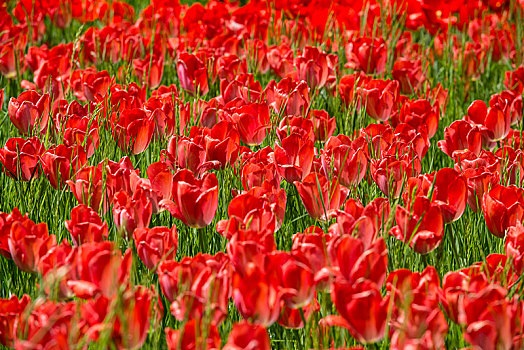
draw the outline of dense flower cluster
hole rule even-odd
[[[13,5],[0,4],[0,81],[11,87],[0,90],[0,107],[11,132],[0,150],[1,177],[8,183],[36,182],[69,196],[77,204],[63,220],[64,233],[51,232],[47,225],[13,206],[0,214],[0,258],[38,277],[38,295],[19,294],[0,299],[0,344],[15,349],[74,349],[105,341],[109,348],[136,349],[143,347],[151,333],[160,329],[168,349],[271,349],[270,325],[311,331],[315,348],[339,346],[330,327],[342,327],[352,338],[342,344],[369,344],[382,341],[393,349],[444,349],[449,329],[456,326],[464,342],[476,349],[519,349],[524,347],[524,303],[522,296],[524,265],[524,144],[522,140],[524,76],[522,34],[517,23],[524,15],[523,1],[431,1],[427,0],[311,1],[213,1],[182,6],[178,1],[153,0],[139,12],[125,1],[22,0]],[[424,260],[442,248],[453,224],[471,211],[496,239],[504,239],[503,249],[457,271],[439,272],[429,264],[420,272],[393,268],[390,247],[400,247]],[[505,89],[490,96],[488,102],[473,99],[473,85],[494,64],[506,64]],[[445,58],[461,63],[451,68],[463,85],[465,101],[450,95],[448,87],[428,76]],[[49,44],[53,34],[83,24],[74,41]],[[205,228],[210,226],[224,242],[222,251],[210,255]],[[294,222],[307,216],[316,224],[286,237]],[[138,265],[153,277],[148,285],[137,284]],[[180,247],[192,243],[194,253],[183,257]],[[145,173],[132,164],[147,158]],[[224,186],[225,173],[239,181]],[[454,99],[453,116],[447,117],[450,98]],[[291,205],[304,216],[290,218]],[[176,225],[156,225],[163,216]],[[194,243],[181,235],[193,232]],[[166,326],[166,313],[176,320]],[[243,320],[231,322],[233,312]],[[226,320],[232,329],[223,334]],[[443,158],[434,168],[434,157]],[[288,239],[289,250],[280,241]]]

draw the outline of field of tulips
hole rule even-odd
[[[257,0],[193,2],[180,0],[1,0],[0,11],[0,348],[24,350],[79,349],[402,349],[524,349],[524,118],[524,0]]]

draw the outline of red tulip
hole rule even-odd
[[[11,42],[5,42],[0,49],[0,73],[4,76],[8,78],[13,78],[17,76],[17,70],[16,55],[23,58],[23,53],[22,48],[17,48],[15,43]],[[5,15],[9,15],[6,11]],[[28,39],[22,39],[26,41]]]
[[[438,141],[438,147],[451,158],[455,152],[458,151],[468,150],[477,155],[482,151],[482,134],[480,129],[472,124],[464,120],[459,120],[452,123],[450,126],[445,128],[444,133],[444,140]]]
[[[159,297],[154,290],[141,286],[137,286],[133,290],[129,290],[124,293],[120,313],[113,327],[113,333],[112,337],[118,348],[124,349],[139,349],[143,347],[151,327],[159,326],[159,322],[162,316],[157,303],[155,306],[155,300]],[[108,311],[111,312],[110,308]]]
[[[163,160],[170,165],[172,169],[182,168],[183,169],[188,169],[198,176],[201,174],[214,167],[213,163],[206,161],[206,155],[205,148],[190,138],[174,136],[170,138],[166,151],[165,149],[161,155],[166,158]]]
[[[324,232],[318,227],[312,226],[302,233],[293,234],[293,243],[291,251],[294,255],[301,256],[308,264],[315,276],[323,269],[327,267],[330,263],[327,252],[327,248],[331,240],[336,237],[322,233]],[[325,284],[317,284],[317,290],[325,290],[326,286]]]
[[[505,74],[505,85],[508,89],[513,90],[520,94],[521,94],[524,89],[524,66],[519,67],[513,71],[507,71]]]
[[[74,261],[70,266],[70,274],[66,284],[78,298],[89,299],[98,295],[102,295],[110,299],[114,298],[120,290],[129,286],[129,279],[131,270],[132,260],[131,250],[129,248],[123,256],[119,249],[116,249],[114,243],[106,241],[107,242],[95,242],[85,243],[77,248]]]
[[[49,121],[50,99],[49,94],[43,94],[41,95],[35,91],[24,91],[16,99],[11,97],[8,107],[8,112],[10,119],[13,124],[19,131],[23,135],[27,135],[35,132],[40,133],[46,129]]]
[[[408,182],[408,192],[404,195],[411,196],[425,196],[431,198],[433,204],[437,205],[441,210],[443,219],[445,223],[449,223],[455,221],[461,217],[465,210],[467,199],[467,188],[465,179],[456,171],[451,168],[443,168],[433,173],[422,175],[417,178],[411,178]],[[407,202],[411,201],[411,198],[407,198]],[[413,187],[414,191],[411,190]]]
[[[391,330],[391,347],[395,349],[416,348],[445,348],[445,340],[448,329],[447,321],[439,306],[440,282],[435,267],[429,266],[421,273],[414,273],[408,270],[396,270],[389,274],[386,284],[388,296],[392,302],[393,307],[390,324]]]
[[[87,156],[84,150],[81,146],[74,146],[68,147],[64,145],[60,145],[48,150],[41,155],[41,162],[44,172],[52,186],[56,189],[76,174],[87,162]]]
[[[324,110],[313,110],[310,114],[310,118],[313,124],[313,128],[315,136],[315,141],[325,142],[327,140],[332,136],[336,128],[336,117],[330,117],[328,113]]]
[[[269,111],[267,104],[263,103],[252,103],[233,109],[232,119],[236,124],[239,134],[240,140],[249,146],[253,146],[261,144],[267,136],[271,123]]]
[[[115,194],[113,200],[113,216],[115,224],[118,230],[121,230],[127,237],[131,236],[135,229],[145,228],[149,226],[152,214],[152,206],[145,192],[139,187],[132,196],[124,191],[120,191]]]
[[[269,82],[263,92],[263,96],[267,100],[268,106],[272,108],[274,112],[280,115],[305,116],[310,104],[309,87],[305,81],[298,82],[293,80],[290,78],[285,78],[277,83],[273,80]]]
[[[398,59],[393,66],[392,74],[395,80],[399,81],[400,85],[400,91],[405,94],[410,94],[418,91],[420,86],[425,79],[422,65],[422,61],[419,59],[416,60]]]
[[[389,119],[392,114],[398,107],[397,105],[399,97],[399,86],[398,82],[389,80],[377,80],[373,79],[363,83],[357,90],[361,95],[362,102],[359,102],[359,108],[365,108],[366,113],[372,118],[379,121],[385,121]]]
[[[339,326],[348,329],[352,336],[362,343],[373,343],[378,341],[384,336],[386,328],[386,322],[388,311],[388,304],[387,300],[382,298],[379,290],[375,284],[365,280],[357,283],[340,282],[335,282],[333,286],[332,297],[333,301],[340,316],[331,315],[326,317],[322,320],[324,324],[331,326]]]
[[[241,176],[242,186],[244,190],[248,190],[254,187],[262,186],[266,184],[270,185],[274,188],[280,188],[281,177],[278,172],[276,165],[273,159],[273,150],[268,146],[256,152],[250,153],[245,153],[242,157],[242,165]]]
[[[12,259],[21,270],[28,272],[36,272],[40,260],[52,247],[56,245],[56,235],[49,235],[46,223],[36,224],[29,219],[24,218],[22,221],[17,221],[12,224],[8,241],[9,248]]]
[[[476,99],[468,108],[466,119],[482,127],[489,141],[498,141],[504,139],[508,134],[511,128],[511,116],[509,113],[505,113],[497,107],[492,107],[488,108],[484,102]]]
[[[224,236],[230,240],[241,231],[252,231],[262,236],[266,234],[273,235],[276,230],[276,219],[275,210],[272,202],[261,196],[256,196],[253,188],[252,190],[238,195],[232,199],[228,206],[228,220],[222,220],[217,223],[217,232]]]
[[[4,147],[0,149],[0,162],[5,173],[12,178],[23,181],[28,181],[39,176],[39,171],[38,167],[40,156],[44,151],[44,147],[41,142],[37,137],[35,137],[25,140],[21,138],[12,138],[8,139]]]
[[[15,222],[21,222],[28,219],[28,214],[22,215],[16,206],[11,213],[6,213],[0,212],[0,254],[9,259],[11,259],[11,256],[9,248],[8,241],[10,235],[11,227]]]
[[[77,145],[77,146],[81,146],[85,149],[88,158],[93,156],[100,143],[99,134],[99,128],[97,120],[89,117],[81,117],[74,115],[68,117],[64,124],[62,125],[63,131],[63,136],[64,144],[69,147]]]
[[[315,289],[314,276],[312,270],[307,265],[305,260],[303,261],[296,256],[289,254],[283,254],[280,267],[281,271],[282,287],[288,290],[287,294],[283,298],[284,301],[289,308],[294,309],[298,309],[306,306],[310,304],[315,296]]]
[[[283,139],[281,143],[281,146],[275,143],[274,157],[278,172],[285,180],[291,183],[298,181],[302,181],[310,172],[312,166],[314,154],[314,143],[310,140],[304,140],[297,134],[291,134],[291,135]]]
[[[113,135],[120,149],[125,152],[129,151],[133,154],[140,154],[147,148],[152,138],[155,126],[153,120],[147,116],[144,110],[132,108],[130,109],[125,109],[120,115],[114,126]]]
[[[292,116],[283,118],[276,129],[276,134],[280,141],[281,141],[288,136],[294,133],[298,134],[303,140],[310,140],[314,143],[315,139],[313,127],[311,120],[298,116]]]
[[[517,221],[516,225],[509,228],[506,235],[505,250],[506,256],[511,259],[513,265],[517,273],[521,274],[524,269],[524,227],[520,221]]]
[[[178,262],[171,260],[165,260],[158,265],[157,271],[162,292],[171,303],[170,310],[177,320],[182,321],[188,319],[198,319],[206,315],[212,319],[214,324],[219,324],[224,321],[227,315],[228,303],[230,296],[230,267],[228,257],[223,253],[219,253],[213,256],[198,253],[194,258],[187,257]]]
[[[301,329],[305,327],[304,319],[308,323],[314,314],[319,312],[320,306],[315,296],[311,302],[300,309],[295,309],[291,308],[284,303],[281,314],[279,318],[278,323],[282,326],[286,328],[297,329]]]
[[[265,328],[261,326],[252,324],[246,321],[241,321],[234,324],[226,344],[221,350],[270,350],[271,348],[268,334]]]
[[[108,72],[106,70],[98,72],[86,73],[82,74],[83,93],[85,97],[88,101],[95,102],[100,102],[104,100],[108,94],[110,88],[113,83],[113,80]]]
[[[493,285],[490,285],[476,293],[465,298],[464,303],[465,324],[464,339],[473,346],[480,347],[487,349],[509,349],[513,348],[514,342],[513,333],[514,335],[512,320],[518,308],[522,307],[520,301],[513,301],[506,299],[506,290],[499,286]],[[520,322],[518,321],[518,327],[520,328]]]
[[[492,95],[489,102],[490,107],[495,108],[501,110],[505,114],[510,116],[511,124],[514,125],[518,123],[522,119],[523,113],[523,102],[522,95],[515,94],[516,92],[509,90],[505,90],[498,94]]]
[[[239,312],[244,318],[249,320],[253,323],[267,327],[277,321],[280,316],[282,292],[277,280],[271,279],[269,275],[260,268],[255,268],[248,270],[243,274],[234,272],[232,278],[232,298]]]
[[[84,325],[79,316],[75,313],[77,306],[75,302],[61,303],[50,301],[45,301],[42,299],[32,305],[27,315],[24,315],[15,327],[15,332],[19,332],[24,334],[24,338],[15,338],[14,343],[14,349],[31,349],[48,347],[52,344],[67,347],[71,344],[80,341],[79,333],[81,332]],[[47,331],[43,332],[44,328]]]
[[[440,117],[440,113],[438,104],[431,105],[428,99],[419,99],[419,100],[407,101],[400,110],[398,116],[398,120],[392,120],[395,118],[391,118],[391,123],[395,128],[400,123],[405,123],[418,130],[422,128],[426,128],[429,139],[433,137],[437,131]]]
[[[349,198],[345,205],[344,211],[338,211],[336,215],[336,222],[329,227],[329,233],[334,236],[349,235],[356,237],[363,243],[366,250],[377,240],[380,229],[389,218],[390,214],[389,202],[385,198],[379,197],[370,203],[364,208],[359,202]]]
[[[173,178],[172,174],[164,162],[155,162],[148,166],[147,171],[147,175],[151,188],[151,192],[149,198],[153,207],[153,213],[157,213],[160,211],[159,204],[162,199],[171,199],[171,191]]]
[[[274,46],[267,48],[267,52],[266,56],[269,64],[274,73],[281,77],[288,76],[293,70],[293,50],[286,44],[284,43],[278,46]]]
[[[357,103],[360,98],[357,90],[363,85],[372,79],[366,75],[360,71],[360,72],[348,75],[341,76],[339,83],[338,92],[340,96],[346,107],[352,106]]]
[[[79,245],[83,243],[94,242],[100,242],[107,238],[109,233],[108,230],[107,223],[103,222],[97,213],[91,208],[83,204],[75,206],[71,211],[71,220],[65,220],[65,226],[71,235],[72,240],[74,245]]]
[[[202,228],[210,224],[214,217],[218,206],[218,182],[215,174],[207,173],[200,179],[196,179],[193,173],[186,169],[182,169],[176,173],[173,179],[172,194],[173,200],[165,199],[160,202],[160,206],[166,209],[175,217],[191,227],[198,228]]]
[[[227,165],[232,165],[237,161],[240,145],[240,136],[238,130],[235,128],[233,123],[226,121],[221,121],[214,125],[209,132],[204,135],[204,140],[206,151],[206,156],[209,161],[214,162],[218,162],[221,169],[225,169]]]
[[[518,221],[522,221],[524,218],[524,190],[513,186],[506,187],[499,185],[497,185],[483,195],[483,202],[482,207],[488,230],[497,237],[503,238],[510,227],[515,226]]]
[[[366,73],[382,73],[385,69],[387,57],[387,49],[386,44],[382,38],[377,37],[375,38],[362,37],[351,40],[345,47],[345,52],[348,63],[345,65],[350,68],[364,71]]]
[[[178,240],[176,226],[174,226],[170,229],[166,227],[155,227],[151,229],[147,228],[138,228],[133,233],[133,239],[134,239],[138,255],[148,269],[153,270],[161,260],[170,260],[175,258],[177,252]]]
[[[420,172],[421,165],[420,160],[416,156],[412,158],[408,155],[407,155],[398,160],[395,156],[383,156],[379,161],[372,160],[370,164],[370,170],[373,179],[379,188],[386,196],[390,196],[396,198],[400,195],[408,177],[411,176],[417,176]]]
[[[0,344],[1,344],[7,347],[13,347],[15,339],[17,335],[15,331],[15,326],[19,321],[23,313],[30,301],[29,295],[24,294],[22,298],[18,299],[16,295],[11,296],[9,299],[0,299]]]
[[[390,235],[408,244],[418,253],[423,254],[427,254],[436,248],[440,243],[443,237],[443,220],[440,208],[425,197],[417,196],[410,206],[412,207],[404,208],[398,205],[395,214],[397,225],[390,230]]]
[[[229,104],[235,102],[239,104],[245,104],[247,105],[253,102],[260,101],[260,96],[262,92],[262,87],[259,81],[255,80],[255,77],[251,74],[244,73],[239,75],[234,79],[230,81],[223,79],[221,80],[220,85],[221,96],[217,96],[223,99],[225,104]]]
[[[153,89],[159,86],[161,81],[164,67],[164,60],[162,56],[158,57],[148,54],[142,59],[137,58],[133,60],[133,66],[135,73],[139,80],[143,82],[151,89]]]
[[[455,163],[455,170],[462,172],[464,177],[466,178],[468,189],[468,204],[475,213],[482,207],[484,193],[489,191],[490,187],[500,183],[499,172],[492,173],[487,163],[487,159],[476,155],[468,151],[462,151],[454,153]],[[487,152],[484,154],[494,156],[491,152]]]
[[[339,209],[346,199],[348,195],[348,191],[340,186],[338,179],[336,178],[330,181],[322,174],[316,172],[312,172],[304,178],[302,182],[296,181],[294,182],[303,204],[310,216],[314,219],[328,220],[333,210]]]
[[[107,210],[107,202],[104,197],[103,189],[104,187],[103,182],[102,173],[98,167],[90,166],[92,167],[86,167],[80,170],[72,180],[67,180],[66,182],[73,193],[78,202],[78,203],[87,205],[97,212],[102,204],[104,212]]]
[[[385,243],[383,239],[379,239],[366,249],[362,241],[352,236],[340,236],[331,240],[328,249],[332,266],[336,269],[334,270],[340,279],[355,283],[362,279],[365,279],[372,282],[378,286],[382,286],[387,274],[387,251]]]
[[[327,54],[319,50],[318,48],[306,46],[301,54],[296,57],[294,61],[294,64],[297,69],[296,76],[297,79],[306,81],[311,89],[321,89],[326,83],[330,72],[329,69]]]
[[[331,137],[327,142],[325,146],[325,152],[321,154],[327,165],[325,171],[328,172],[331,168],[334,174],[339,180],[342,185],[348,187],[357,186],[362,180],[366,174],[368,161],[363,151],[354,144],[351,141],[346,135],[339,135],[336,137]]]
[[[205,95],[209,91],[207,69],[203,62],[195,55],[184,52],[179,54],[177,65],[177,72],[180,83],[183,89],[193,94],[200,95]]]
[[[215,324],[203,325],[202,321],[193,319],[184,324],[183,328],[179,330],[174,330],[170,328],[165,329],[168,350],[187,349],[201,349],[216,350],[220,348],[220,335]]]

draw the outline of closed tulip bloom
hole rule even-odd
[[[73,244],[78,245],[89,242],[100,242],[107,238],[109,233],[108,230],[107,223],[103,222],[99,215],[91,208],[83,204],[80,204],[73,208],[71,212],[71,220],[65,220],[65,226],[71,235]]]
[[[294,133],[282,140],[281,145],[275,144],[274,158],[279,174],[287,181],[291,183],[298,181],[302,181],[310,172],[313,164],[314,150],[314,145],[312,141],[302,139],[299,135]]]
[[[408,244],[415,251],[421,254],[427,254],[436,248],[442,240],[444,232],[443,227],[444,223],[440,208],[425,197],[420,196],[415,198],[410,208],[404,208],[398,205],[395,214],[397,225],[390,230],[390,235]]]
[[[19,131],[23,135],[27,135],[35,131],[38,133],[44,131],[46,128],[49,120],[50,98],[49,94],[45,94],[41,95],[35,91],[23,91],[17,98],[11,98],[8,105],[8,112],[10,119],[13,124]]]
[[[169,211],[175,217],[183,222],[187,225],[194,228],[202,228],[210,224],[214,217],[218,206],[218,182],[215,174],[209,173],[204,174],[201,179],[197,179],[193,173],[186,169],[182,169],[174,175],[172,189],[172,196],[173,200],[161,200],[160,205]]]
[[[524,190],[513,185],[506,187],[500,185],[496,185],[488,192],[484,193],[482,207],[488,230],[494,235],[498,237],[503,238],[506,232],[511,226],[515,226],[518,221],[522,221],[524,218]]]
[[[333,301],[340,316],[330,315],[323,319],[323,323],[330,326],[339,326],[348,329],[352,336],[362,343],[373,343],[379,341],[384,336],[386,328],[386,322],[388,314],[388,301],[382,297],[378,288],[374,283],[365,280],[355,284],[346,282],[334,283],[332,294]]]
[[[338,179],[335,178],[330,181],[322,174],[316,172],[312,172],[301,182],[295,181],[295,185],[302,201],[309,215],[314,219],[327,220],[333,211],[339,209],[345,201],[348,195],[348,190],[339,184]]]
[[[221,350],[269,350],[271,349],[269,337],[267,331],[263,326],[252,324],[246,321],[241,321],[235,324],[234,324],[226,344]]]
[[[174,259],[177,253],[178,239],[176,226],[174,226],[170,229],[166,227],[142,228],[136,229],[133,234],[133,236],[137,250],[138,255],[147,268],[151,270],[162,260]]]

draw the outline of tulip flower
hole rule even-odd
[[[269,350],[271,349],[269,337],[266,329],[259,325],[250,324],[248,321],[241,321],[234,324],[229,336],[226,344],[221,350],[236,350],[247,349],[256,350],[254,349],[263,350]]]
[[[60,145],[48,150],[41,155],[41,162],[44,173],[52,186],[56,189],[61,186],[79,171],[87,162],[87,156],[84,150],[81,146],[74,146],[68,147],[64,145]]]
[[[145,111],[141,109],[125,109],[120,115],[114,126],[113,135],[120,149],[125,152],[129,151],[133,154],[140,154],[147,148],[152,138],[154,130],[154,121],[146,115]]]
[[[302,181],[310,172],[313,163],[314,151],[314,143],[310,140],[304,140],[297,134],[292,134],[282,140],[281,146],[275,143],[274,157],[278,172],[285,180],[291,183],[298,181]]]
[[[337,177],[330,181],[322,174],[316,172],[312,172],[304,178],[302,182],[295,181],[295,185],[302,201],[309,215],[314,219],[327,220],[334,210],[340,209],[340,208],[348,196],[348,191],[340,185]]]
[[[42,132],[46,129],[49,120],[50,98],[49,94],[43,94],[41,95],[35,91],[24,91],[16,98],[11,98],[8,105],[8,112],[10,119],[13,124],[19,131],[23,135],[27,135],[34,132],[38,133]]]
[[[207,69],[203,62],[195,55],[184,52],[179,54],[177,65],[177,72],[180,83],[183,89],[191,93],[191,94],[204,95],[209,91]]]
[[[267,136],[271,121],[270,116],[269,109],[266,103],[251,103],[234,109],[232,116],[233,121],[235,122],[239,133],[240,140],[249,146],[253,146],[261,144]]]
[[[19,299],[15,294],[8,299],[0,299],[0,344],[7,347],[14,347],[14,342],[16,337],[15,326],[17,324],[25,309],[30,302],[30,297],[25,294]]]
[[[173,200],[165,199],[160,202],[160,206],[166,209],[175,217],[183,222],[187,225],[194,228],[202,228],[210,224],[214,217],[218,206],[218,182],[215,174],[211,173],[207,173],[203,175],[202,179],[196,179],[194,174],[185,168],[176,173],[173,179],[172,192],[172,196]]]
[[[26,140],[16,137],[8,139],[4,147],[0,149],[0,161],[3,171],[10,177],[24,181],[29,181],[34,178],[37,178],[40,174],[38,167],[40,156],[45,150],[43,145],[39,139],[35,137]]]
[[[443,226],[444,222],[442,216],[440,208],[425,197],[417,196],[409,208],[397,206],[395,217],[397,225],[390,230],[390,235],[408,244],[415,251],[421,254],[427,254],[436,248],[440,243],[444,235]]]
[[[351,40],[345,47],[345,52],[348,62],[346,66],[350,68],[362,70],[366,73],[382,73],[385,69],[387,57],[387,49],[386,44],[382,38],[377,37],[375,38],[362,37]]]
[[[346,282],[340,283],[334,283],[332,294],[333,301],[340,316],[331,315],[326,317],[322,320],[324,324],[331,326],[339,326],[348,329],[352,336],[362,343],[373,343],[378,341],[384,336],[386,328],[386,322],[388,311],[388,301],[382,297],[379,290],[375,284],[365,280],[355,284]]]
[[[138,58],[133,60],[133,66],[136,75],[140,81],[145,82],[150,89],[153,89],[159,86],[161,81],[164,67],[164,61],[163,57],[152,57],[149,53],[143,60]]]
[[[22,270],[28,272],[36,272],[40,260],[52,247],[56,245],[56,235],[49,235],[46,223],[36,224],[29,219],[24,218],[22,221],[17,221],[12,224],[8,240],[9,250],[12,258],[18,267]]]
[[[201,320],[197,320],[193,319],[184,324],[183,328],[178,330],[174,330],[170,328],[165,329],[167,344],[167,348],[170,350],[185,349],[200,349],[217,350],[220,348],[221,342],[220,335],[215,324],[207,325],[203,325]],[[202,331],[204,326],[206,328],[206,332]]]
[[[506,187],[500,185],[496,185],[489,191],[484,193],[482,207],[488,230],[494,235],[498,237],[503,238],[510,227],[515,226],[518,221],[522,221],[524,218],[524,190],[513,185]]]
[[[71,235],[72,240],[74,245],[80,245],[81,243],[96,242],[100,242],[107,238],[109,233],[108,230],[107,223],[103,222],[98,214],[91,208],[83,204],[75,206],[71,211],[71,220],[65,220],[65,226]]]
[[[127,237],[131,236],[135,229],[148,227],[152,216],[152,205],[145,192],[139,187],[132,196],[124,191],[120,191],[114,195],[113,202],[113,216],[115,224],[118,230],[122,230]]]
[[[170,229],[166,227],[142,228],[135,229],[133,235],[138,255],[148,269],[153,270],[161,260],[170,260],[175,258],[177,252],[178,240],[176,226],[174,226]]]

